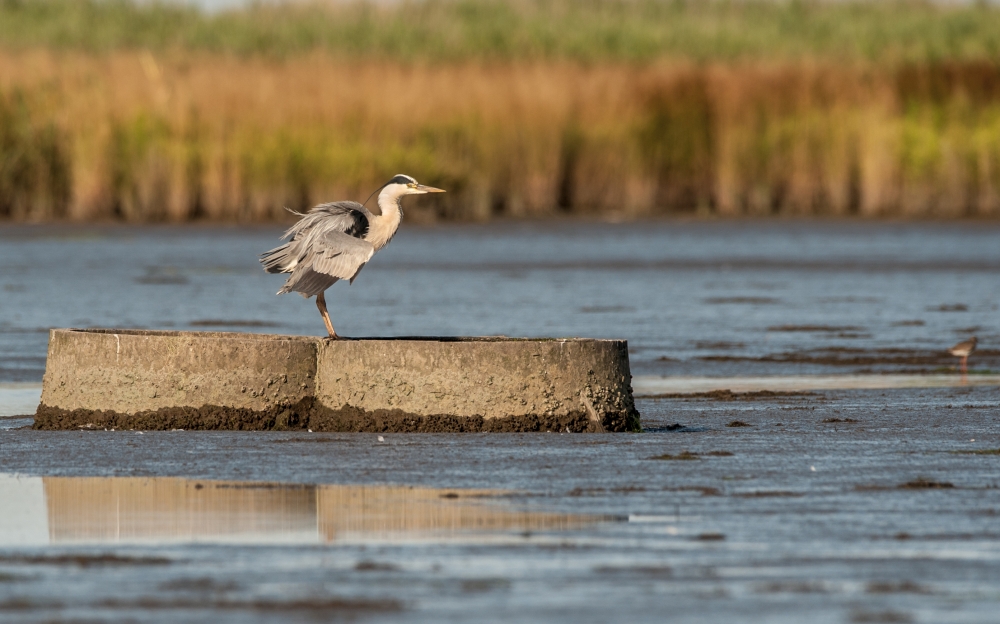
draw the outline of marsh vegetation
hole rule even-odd
[[[451,192],[415,206],[410,215],[423,220],[592,214],[638,217],[677,213],[729,215],[997,216],[1000,212],[1000,8],[991,5],[911,2],[672,2],[593,0],[434,1],[385,5],[315,3],[264,5],[209,14],[184,6],[113,1],[0,1],[0,218],[24,220],[74,219],[259,221],[282,218],[284,206],[300,209],[325,199],[363,196],[399,170]]]

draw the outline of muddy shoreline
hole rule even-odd
[[[660,622],[667,603],[676,622],[724,621],[837,623],[859,621],[995,622],[1000,567],[995,528],[1000,506],[997,470],[1000,447],[1000,387],[965,387],[827,391],[803,396],[748,392],[637,400],[645,433],[592,436],[492,433],[488,435],[337,433],[314,434],[272,412],[269,431],[44,431],[20,429],[1,432],[0,465],[14,486],[28,476],[87,479],[105,498],[47,486],[46,497],[22,498],[24,510],[35,509],[39,545],[0,549],[0,619],[30,614],[32,621],[129,619],[167,623],[182,616],[201,621],[264,622],[280,607],[289,621],[337,615],[342,604],[401,605],[410,621],[465,622],[470,612],[502,614],[489,621]],[[466,498],[465,491],[504,491],[503,495],[475,499],[475,505],[496,510],[524,530],[482,525],[479,515],[430,514],[479,532],[414,533],[385,519],[383,497],[315,497],[309,485],[394,486],[401,490],[435,488],[421,509],[449,508]],[[239,524],[240,542],[207,534],[191,539],[189,514],[235,519],[248,517],[238,509],[253,509],[256,521]],[[535,526],[523,524],[536,514],[616,518],[614,522]],[[100,486],[101,477],[126,477],[149,492],[141,506],[118,485]],[[180,477],[190,480],[184,498],[172,490],[153,477]],[[125,529],[141,521],[154,523],[156,541]],[[216,490],[215,506],[208,505],[213,481],[234,481]],[[407,502],[396,518],[421,518]],[[295,605],[327,605],[313,613]]]
[[[569,432],[574,433],[631,432],[640,431],[639,414],[633,410],[627,414],[606,418],[603,422],[592,419],[587,411],[581,410],[558,415],[536,414],[487,419],[481,416],[463,417],[442,414],[432,415],[418,415],[399,410],[366,410],[351,406],[332,409],[322,405],[311,396],[290,405],[278,405],[265,410],[257,410],[206,405],[199,408],[177,407],[127,414],[109,410],[65,409],[40,404],[34,416],[33,428],[37,430],[67,430],[88,429],[166,431],[177,430],[254,431],[289,431],[395,433]]]

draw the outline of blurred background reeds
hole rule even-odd
[[[283,207],[302,209],[323,200],[364,197],[392,174],[404,172],[450,193],[414,204],[409,216],[422,220],[575,215],[633,218],[672,214],[723,215],[835,215],[877,217],[1000,217],[1000,6],[989,3],[866,1],[430,0],[422,2],[253,4],[217,12],[180,4],[95,0],[0,0],[0,220],[255,221],[285,218]]]

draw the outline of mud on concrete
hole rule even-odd
[[[36,412],[33,428],[43,430],[94,429],[139,430],[207,430],[357,432],[400,433],[556,432],[634,432],[640,430],[639,415],[634,411],[606,416],[603,421],[594,421],[586,410],[553,415],[533,414],[488,419],[480,416],[418,415],[395,409],[366,410],[347,405],[337,409],[328,408],[310,396],[290,405],[279,405],[263,410],[206,405],[199,407],[172,407],[129,414],[106,410],[75,409],[68,410],[41,404]]]

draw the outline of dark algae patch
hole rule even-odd
[[[151,566],[167,565],[173,562],[169,559],[162,557],[141,557],[123,556],[112,554],[98,554],[94,555],[80,554],[68,554],[64,555],[6,555],[0,556],[0,564],[73,566],[84,568],[103,566]]]
[[[912,616],[908,613],[895,611],[856,611],[851,615],[850,622],[857,624],[909,624],[914,621]]]
[[[698,460],[704,457],[726,457],[733,456],[733,453],[726,451],[712,451],[704,453],[696,453],[685,450],[675,455],[667,453],[647,458],[653,460],[667,460],[665,461],[678,460],[682,461],[689,460]]]
[[[741,349],[746,347],[746,343],[741,342],[723,341],[695,341],[694,344],[695,348],[700,349],[719,349],[723,350],[734,349]]]
[[[1000,448],[996,449],[979,449],[963,450],[949,451],[953,454],[976,455],[1000,456]]]
[[[783,582],[771,582],[758,585],[755,589],[756,592],[765,594],[776,593],[796,593],[800,594],[817,593],[829,593],[828,589],[823,583],[813,582],[791,581]]]
[[[232,581],[223,581],[207,576],[200,576],[192,578],[181,578],[165,582],[158,585],[158,589],[164,591],[193,592],[205,593],[216,592],[231,592],[240,590],[240,585]]]
[[[31,580],[32,577],[28,576],[5,573],[6,572],[0,572],[0,583],[11,583],[22,582],[26,581]]]
[[[673,577],[673,570],[668,566],[624,566],[602,565],[593,568],[593,572],[598,575],[621,576],[635,576],[643,578],[653,578],[668,579]]]
[[[752,425],[743,421],[739,420],[733,420],[728,423],[724,426],[731,428],[744,427],[751,427]]]
[[[802,391],[771,391],[767,390],[757,391],[737,392],[727,389],[721,389],[706,392],[688,393],[668,393],[655,395],[645,398],[660,399],[702,399],[722,401],[751,401],[790,397],[813,397],[822,396],[814,392]]]
[[[777,332],[809,332],[813,333],[817,332],[822,333],[853,332],[863,331],[864,328],[856,326],[842,326],[820,325],[779,325],[767,327],[768,331]]]
[[[99,602],[97,606],[114,610],[168,611],[213,609],[224,611],[252,611],[271,614],[311,613],[317,616],[334,615],[350,618],[368,613],[395,613],[403,610],[403,606],[399,601],[391,599],[377,600],[338,598],[319,598],[295,600],[272,600],[262,599],[242,601],[238,600],[190,600],[174,597],[169,599],[144,598],[136,600],[109,599]]]
[[[735,494],[735,496],[743,498],[758,498],[781,497],[799,497],[804,496],[805,493],[782,490],[756,490],[754,491],[744,492]]]
[[[633,411],[602,422],[593,421],[585,410],[558,416],[542,414],[489,419],[479,416],[461,417],[444,414],[436,415],[417,415],[398,410],[366,410],[350,406],[332,409],[320,404],[311,396],[290,405],[278,405],[265,410],[255,410],[208,405],[200,407],[172,407],[132,414],[86,409],[66,410],[41,404],[36,413],[33,429],[54,430],[90,429],[145,430],[213,430],[347,432],[439,432],[443,433],[480,432],[624,432],[640,430],[638,414]]]
[[[703,299],[704,303],[712,305],[728,304],[770,305],[782,303],[779,299],[768,297],[749,297],[715,297]]]
[[[941,367],[946,373],[951,371],[956,359],[945,350],[925,350],[890,348],[868,349],[836,346],[807,350],[772,353],[761,356],[719,355],[700,356],[695,358],[702,361],[723,362],[746,362],[824,365],[828,366],[875,367],[886,366]],[[1000,350],[981,349],[975,352],[976,361],[992,368],[1000,358]],[[924,369],[915,368],[913,372],[928,372]]]
[[[955,489],[954,484],[944,481],[937,481],[921,477],[908,481],[894,487],[877,484],[861,484],[855,485],[854,490],[858,492],[881,492],[895,489],[902,490],[918,490],[941,489]]]
[[[936,481],[924,478],[918,478],[899,485],[899,489],[950,489],[955,487],[951,482]]]
[[[700,460],[700,455],[687,451],[683,451],[675,455],[667,454],[662,454],[648,458],[652,460],[677,461],[685,461]]]
[[[708,486],[680,486],[682,487],[669,488],[670,491],[683,492],[696,492],[700,493],[704,496],[721,496],[722,492],[719,488]]]
[[[354,567],[355,571],[370,572],[392,572],[397,571],[401,568],[394,564],[386,562],[380,562],[368,560],[364,560],[358,562]]]
[[[922,594],[929,594],[932,592],[926,587],[909,580],[898,581],[900,582],[886,581],[873,581],[869,583],[866,588],[866,593],[873,594],[890,594],[899,593]]]
[[[854,423],[858,423],[859,421],[855,419],[849,418],[838,418],[835,417],[831,418],[827,418],[820,421],[823,423],[845,423],[849,424]]]

